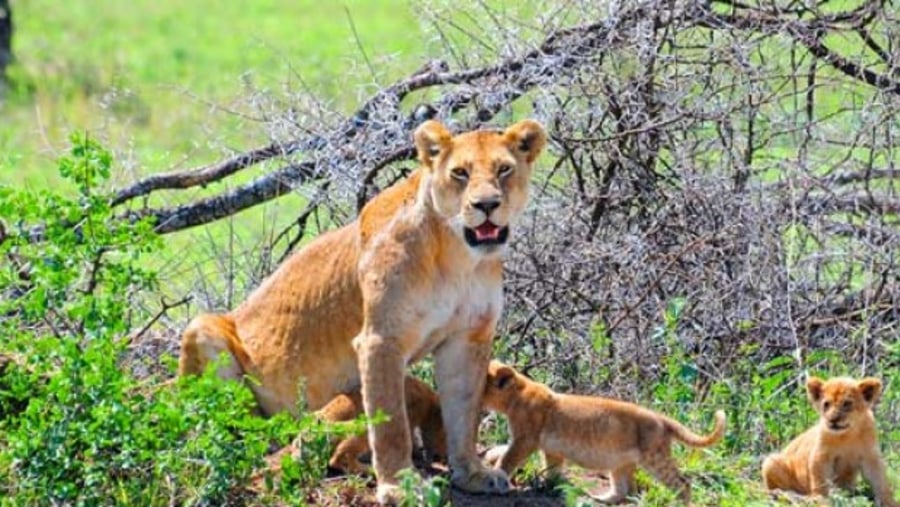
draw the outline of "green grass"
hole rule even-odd
[[[115,0],[81,1],[27,0],[14,3],[16,64],[8,70],[12,81],[0,104],[0,184],[45,188],[60,185],[54,162],[66,149],[72,131],[86,131],[117,154],[111,184],[117,188],[147,174],[197,167],[221,159],[227,154],[270,142],[266,126],[257,120],[264,109],[286,109],[293,92],[308,89],[330,101],[331,106],[349,112],[359,103],[359,97],[371,93],[373,83],[385,84],[419,67],[428,44],[412,4],[405,0],[354,0],[345,3],[283,0],[244,2],[149,0],[122,2]],[[177,295],[185,293],[185,280],[206,277],[222,293],[224,266],[214,261],[227,252],[235,272],[252,269],[241,262],[264,241],[291,223],[305,202],[301,196],[292,196],[246,211],[235,218],[166,238],[166,248],[157,258],[172,281],[164,288]],[[194,191],[161,193],[149,202],[153,205],[167,205],[227,190],[225,183]],[[265,165],[232,179],[228,185],[240,184],[274,167]],[[364,49],[372,70],[367,65],[359,47]]]
[[[277,94],[307,86],[340,104],[353,105],[363,85],[392,78],[417,66],[424,49],[424,37],[410,4],[404,0],[358,0],[345,3],[277,0],[245,2],[139,0],[131,3],[114,0],[60,2],[53,0],[28,0],[13,3],[17,27],[13,46],[19,64],[10,69],[13,85],[0,109],[4,120],[0,126],[0,181],[45,185],[57,153],[64,150],[69,132],[83,129],[100,136],[109,147],[129,154],[129,169],[122,178],[205,163],[217,159],[224,148],[242,149],[265,141],[265,130],[254,122],[214,109],[213,104],[254,116],[253,108],[242,99],[260,90]],[[373,76],[363,62],[350,21],[377,74]]]

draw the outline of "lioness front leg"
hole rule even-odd
[[[390,503],[397,500],[398,486],[397,472],[413,466],[411,461],[412,447],[405,406],[404,372],[405,362],[402,351],[397,339],[386,338],[378,334],[365,332],[354,340],[361,373],[363,406],[368,417],[374,417],[379,409],[391,419],[380,424],[374,425],[370,424],[368,430],[369,441],[373,454],[373,466],[378,484],[376,496],[378,503]]]
[[[492,326],[490,332],[483,330],[474,336],[454,336],[444,342],[435,352],[435,373],[447,439],[449,463],[452,471],[451,482],[460,489],[471,492],[492,493],[506,493],[509,489],[509,480],[505,472],[484,466],[476,454],[476,440],[479,417],[491,346]]]

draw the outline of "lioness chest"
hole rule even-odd
[[[417,305],[420,318],[419,331],[405,341],[406,358],[408,362],[414,362],[430,352],[446,339],[465,338],[465,335],[474,334],[494,326],[501,312],[503,303],[502,289],[499,277],[495,277],[491,271],[477,269],[469,273],[463,272],[450,277],[439,277],[440,283],[434,285],[429,293],[421,298]]]

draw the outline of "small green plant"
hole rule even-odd
[[[400,480],[400,489],[402,493],[402,498],[400,502],[400,507],[441,507],[448,504],[448,500],[447,495],[449,487],[448,481],[443,477],[437,476],[426,479],[419,475],[415,470],[405,469],[398,473]]]
[[[654,399],[665,403],[680,404],[695,401],[696,389],[695,383],[698,379],[698,369],[695,361],[686,352],[677,332],[680,318],[687,301],[683,298],[675,298],[668,302],[663,315],[664,319],[663,324],[656,328],[651,338],[653,342],[663,344],[669,352],[664,359],[664,374],[654,388]]]

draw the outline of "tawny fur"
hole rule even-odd
[[[780,453],[771,455],[763,461],[762,476],[767,489],[790,491],[804,495],[827,497],[832,486],[848,489],[853,487],[860,472],[870,484],[879,506],[886,507],[900,507],[895,499],[885,472],[885,464],[878,445],[876,424],[872,408],[880,397],[882,386],[880,379],[868,378],[857,381],[850,378],[834,378],[827,381],[811,376],[807,382],[807,392],[810,401],[820,416],[818,423],[796,438]]]
[[[267,414],[285,410],[296,412],[300,395],[310,409],[319,409],[337,395],[361,387],[365,410],[370,416],[380,409],[392,418],[368,431],[379,488],[378,499],[385,501],[396,495],[397,471],[411,466],[411,445],[402,390],[405,366],[432,351],[435,356],[435,371],[447,434],[448,456],[454,485],[469,491],[496,492],[508,489],[507,476],[482,466],[474,450],[478,415],[495,325],[502,309],[502,245],[486,241],[508,237],[513,221],[525,208],[532,165],[545,143],[546,136],[539,123],[526,119],[502,131],[473,131],[454,136],[440,123],[429,120],[416,130],[415,141],[421,167],[408,178],[382,192],[366,205],[356,221],[319,237],[285,261],[242,305],[225,315],[200,315],[189,326],[182,339],[181,374],[196,373],[222,352],[230,353],[230,363],[218,371],[223,378],[255,377],[251,386],[262,411]],[[484,241],[473,245],[472,237]]]
[[[683,502],[690,503],[690,484],[680,472],[671,454],[671,442],[676,440],[693,447],[707,447],[719,441],[725,432],[725,413],[717,410],[715,430],[707,436],[697,435],[673,419],[631,403],[599,397],[559,394],[542,384],[531,380],[500,362],[492,361],[489,367],[484,399],[485,407],[508,416],[512,440],[506,452],[499,460],[496,466],[511,475],[536,449],[542,451],[549,472],[556,473],[566,460],[585,468],[603,471],[610,473],[611,492],[596,499],[608,503],[621,502],[634,487],[633,473],[638,465],[677,493]]]

